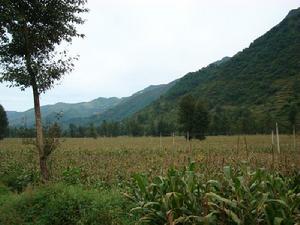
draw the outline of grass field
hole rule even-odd
[[[288,135],[284,135],[280,136],[280,155],[278,152],[276,140],[272,147],[271,135],[253,135],[251,136],[223,136],[209,137],[204,141],[193,140],[189,143],[182,137],[141,137],[137,138],[129,137],[105,138],[91,139],[84,138],[68,139],[61,139],[60,145],[52,155],[49,163],[51,170],[53,180],[61,180],[67,173],[80,173],[81,179],[85,182],[92,183],[96,181],[102,181],[106,183],[114,183],[120,181],[126,180],[134,173],[141,172],[153,175],[163,174],[170,166],[179,167],[186,165],[190,161],[199,162],[208,174],[214,171],[221,170],[226,165],[230,165],[234,166],[241,163],[246,162],[253,168],[265,168],[279,171],[284,173],[288,173],[300,166],[300,137],[298,136],[295,144],[293,137]],[[21,139],[6,139],[0,142],[0,172],[9,170],[13,164],[25,169],[37,168],[37,153],[34,146]]]

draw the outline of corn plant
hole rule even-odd
[[[254,171],[245,165],[242,165],[236,169],[226,166],[222,173],[211,175],[211,179],[207,179],[207,176],[196,171],[196,163],[192,163],[182,170],[170,169],[165,177],[159,176],[152,179],[151,180],[142,174],[137,174],[133,176],[133,182],[126,196],[132,200],[136,206],[130,211],[139,216],[141,224],[155,224],[159,225],[168,224],[172,225],[179,224],[247,224],[251,225],[255,224],[278,225],[283,224],[292,225],[300,222],[300,195],[299,191],[300,183],[300,175],[298,174],[289,177],[285,177],[278,173],[271,173],[262,169],[258,169]]]

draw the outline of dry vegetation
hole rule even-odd
[[[80,179],[86,183],[92,183],[102,181],[106,183],[114,183],[120,181],[127,180],[133,173],[140,172],[146,173],[152,175],[164,174],[170,166],[180,167],[187,165],[188,161],[200,162],[201,168],[207,174],[222,170],[225,165],[230,165],[234,166],[241,163],[249,163],[252,168],[260,168],[273,169],[284,173],[288,173],[300,167],[300,137],[296,137],[296,148],[294,148],[294,140],[292,136],[284,135],[280,136],[280,145],[281,153],[279,154],[277,150],[276,143],[272,146],[271,136],[255,135],[250,136],[227,136],[209,137],[204,141],[193,140],[189,143],[182,137],[167,137],[159,138],[149,137],[133,138],[129,137],[86,139],[62,139],[59,148],[51,155],[50,166],[53,180],[61,180],[66,174],[75,172],[71,169],[78,169],[76,173],[80,173]],[[38,168],[37,163],[37,154],[34,146],[21,139],[6,139],[0,142],[0,172],[9,171],[12,165],[17,165],[25,170]]]

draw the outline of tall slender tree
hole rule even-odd
[[[0,140],[1,140],[6,136],[8,128],[8,121],[6,113],[2,105],[0,103]]]
[[[205,138],[205,133],[207,132],[210,120],[209,121],[209,116],[208,112],[207,105],[204,101],[200,100],[199,99],[195,105],[195,107],[193,121],[193,136],[198,139],[200,140],[204,140]]]
[[[178,119],[179,121],[180,126],[180,130],[184,132],[187,138],[188,135],[190,139],[192,137],[191,135],[193,130],[194,124],[193,126],[194,120],[195,106],[196,102],[193,96],[191,95],[187,95],[182,97],[179,103]],[[186,134],[189,133],[189,135]]]
[[[200,139],[201,140],[205,139],[205,132],[207,132],[209,124],[209,117],[207,107],[205,102],[201,100],[196,101],[194,97],[191,95],[187,95],[183,97],[182,97],[179,103],[179,109],[178,113],[179,123],[181,126],[181,131],[185,132],[187,138],[191,139],[192,138]]]
[[[56,81],[61,79],[63,75],[70,72],[73,68],[73,58],[68,57],[65,50],[58,52],[56,47],[65,42],[71,42],[74,37],[81,37],[85,36],[77,32],[76,27],[77,24],[83,24],[84,20],[80,16],[80,14],[88,11],[85,7],[86,0],[34,0],[30,1],[26,0],[0,0],[0,62],[1,66],[0,77],[0,82],[9,82],[10,87],[18,87],[22,90],[31,87],[33,92],[37,145],[39,153],[40,167],[42,176],[45,180],[49,180],[49,172],[47,166],[47,158],[48,154],[45,154],[42,124],[42,120],[40,108],[40,95],[53,87]]]

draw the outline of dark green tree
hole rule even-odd
[[[79,15],[87,10],[84,6],[87,0],[63,0],[59,1],[49,0],[37,0],[33,1],[23,0],[0,0],[0,61],[1,65],[0,82],[10,82],[10,86],[15,86],[23,90],[31,86],[33,92],[35,117],[37,148],[38,148],[41,173],[44,180],[49,180],[49,172],[47,166],[47,155],[44,151],[44,143],[40,105],[40,95],[53,87],[56,81],[61,79],[63,75],[71,71],[73,67],[73,58],[68,57],[66,51],[57,52],[57,47],[63,42],[71,42],[74,37],[84,37],[76,31],[76,25],[84,23],[84,20]]]
[[[195,106],[193,118],[193,122],[192,137],[195,137],[196,139],[203,140],[205,139],[205,135],[208,130],[209,122],[209,115],[206,103],[200,100],[199,99],[195,105]]]
[[[78,137],[86,137],[87,131],[88,130],[84,127],[80,126],[78,128]]]
[[[8,122],[6,113],[2,105],[0,103],[0,140],[1,140],[5,137],[6,137],[8,130]]]
[[[77,134],[77,129],[76,125],[75,125],[71,123],[70,125],[69,123],[69,133],[70,137],[74,138],[75,137],[79,134]]]
[[[93,123],[91,123],[88,128],[88,136],[93,138],[96,139],[98,135],[95,127]]]
[[[187,133],[189,133],[189,138],[191,138],[191,134],[193,130],[194,117],[195,109],[195,105],[196,105],[194,97],[191,95],[187,95],[182,97],[179,103],[178,120],[178,121],[180,125],[180,130],[185,133],[187,139]]]
[[[101,124],[97,129],[98,134],[101,136],[108,136],[108,122],[105,120],[103,120]]]
[[[136,119],[131,119],[126,122],[128,135],[133,136],[142,136],[144,134],[143,127],[138,122]]]
[[[225,135],[230,133],[230,120],[228,114],[228,113],[223,107],[217,106],[211,117],[210,122],[209,130],[210,134],[215,135]]]

